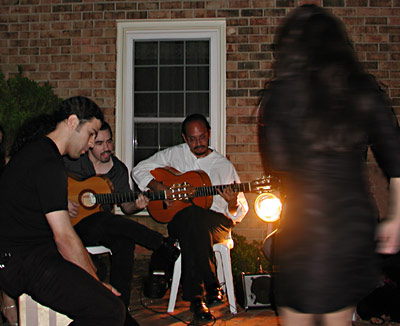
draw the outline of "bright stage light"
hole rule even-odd
[[[264,221],[269,223],[277,221],[280,217],[282,209],[282,204],[280,200],[277,196],[272,193],[261,193],[256,199],[254,204],[254,208],[256,213],[258,217]]]

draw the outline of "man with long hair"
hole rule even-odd
[[[31,295],[36,301],[68,316],[74,320],[74,325],[96,326],[101,325],[123,325],[125,318],[125,307],[118,297],[121,294],[109,285],[99,281],[93,264],[86,250],[71,224],[68,212],[67,183],[67,176],[62,159],[63,154],[77,159],[92,146],[96,135],[103,121],[103,114],[98,106],[86,97],[72,97],[62,102],[54,112],[52,116],[53,125],[47,129],[46,134],[24,144],[12,157],[2,173],[0,180],[0,288],[13,298],[18,298],[23,292]]]

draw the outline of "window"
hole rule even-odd
[[[166,21],[162,20],[130,22],[122,21],[118,22],[116,135],[116,153],[127,165],[129,169],[140,161],[160,150],[182,142],[180,127],[185,117],[192,113],[202,113],[209,119],[211,126],[211,145],[221,153],[225,152],[225,21],[217,18],[216,20],[186,20]]]

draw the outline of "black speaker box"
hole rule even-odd
[[[248,274],[250,273],[241,273],[241,288],[238,292],[238,301],[242,306],[246,310],[250,308],[264,308],[272,306],[271,299],[271,275],[266,273]]]

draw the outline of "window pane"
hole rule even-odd
[[[138,123],[134,125],[135,135],[135,148],[150,147],[154,147],[158,148],[158,124],[156,123]]]
[[[184,115],[184,100],[183,93],[161,93],[160,96],[160,117],[183,117]]]
[[[137,65],[157,65],[158,61],[158,42],[140,42],[140,41],[134,43],[134,64]]]
[[[184,76],[183,71],[184,73],[183,67],[160,67],[160,91],[167,90],[183,90],[183,84],[184,86],[183,80]]]
[[[166,124],[162,123],[164,124],[160,124],[160,144],[162,148],[166,148],[175,145],[182,143],[183,141],[181,134],[181,124],[179,123],[170,123]]]
[[[209,42],[208,40],[206,41],[187,41],[186,44],[186,63],[189,64],[209,64]]]
[[[189,90],[204,90],[208,91],[209,89],[209,68],[208,66],[206,67],[187,67],[186,70],[186,89]]]
[[[183,64],[184,62],[184,42],[182,41],[168,41],[166,42],[160,42],[160,64],[164,65],[173,64]]]
[[[146,159],[151,156],[158,151],[158,146],[157,148],[153,148],[137,149],[134,150],[134,166],[135,166],[140,162],[145,159]]]
[[[134,71],[134,85],[135,91],[156,91],[157,89],[157,68],[140,68],[136,67]]]
[[[181,135],[181,119],[190,114],[199,113],[209,117],[210,112],[210,53],[209,40],[198,41],[194,40],[175,40],[150,41],[140,41],[135,43],[134,78],[134,117],[151,118],[147,123],[144,119],[134,125],[135,140],[134,147],[134,165],[158,151],[183,142]],[[175,118],[174,122],[159,121],[153,118]]]
[[[135,94],[134,95],[134,116],[139,117],[156,117],[157,115],[157,93],[137,93]]]
[[[209,94],[207,93],[187,93],[186,96],[186,111],[187,115],[195,113],[204,114],[207,118],[209,115]]]

